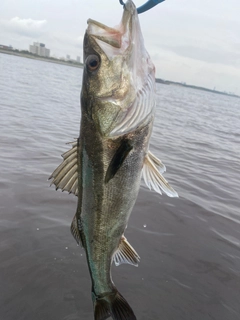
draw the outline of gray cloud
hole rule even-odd
[[[216,0],[190,0],[166,0],[152,10],[140,15],[140,21],[146,46],[156,66],[157,76],[163,78],[175,81],[181,81],[211,88],[215,86],[220,90],[228,90],[240,94],[240,63],[239,59],[240,53],[240,22],[239,18],[240,6],[239,0],[220,1]],[[0,22],[0,43],[5,44],[10,44],[19,49],[26,49],[32,41],[43,42],[51,50],[51,54],[55,54],[59,57],[69,54],[73,57],[78,55],[82,56],[82,37],[87,26],[87,19],[92,18],[110,26],[118,24],[121,18],[122,10],[118,0],[71,0],[67,1],[51,0],[34,1],[28,0],[1,0],[1,17],[6,20]],[[142,5],[145,0],[134,0],[137,6]],[[12,18],[16,16],[21,18]]]
[[[210,63],[214,63],[234,66],[236,67],[240,67],[240,57],[239,53],[230,51],[225,51],[219,50],[217,51],[213,49],[209,49],[201,47],[187,45],[183,46],[165,46],[165,48],[177,54],[177,55],[193,59]]]
[[[64,33],[53,33],[51,37],[53,41],[55,41],[61,43],[62,43],[63,46],[67,46],[65,45],[71,46],[77,48],[82,48],[83,40],[83,36],[75,36],[70,34]]]
[[[29,37],[34,37],[42,35],[45,31],[45,29],[47,22],[46,20],[34,20],[29,18],[27,19],[22,19],[18,17],[15,17],[9,20],[0,20],[0,26],[7,32],[15,33],[21,35]]]

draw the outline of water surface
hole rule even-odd
[[[167,168],[165,177],[180,195],[178,199],[161,196],[149,191],[143,183],[125,235],[142,258],[138,269],[128,265],[113,268],[113,278],[116,285],[132,307],[138,320],[237,320],[240,316],[240,214],[239,210],[240,152],[240,99],[181,87],[157,84],[157,110],[150,150],[163,161]],[[0,319],[7,320],[45,320],[60,319],[64,320],[93,319],[90,281],[84,252],[71,236],[69,228],[76,209],[77,198],[49,187],[48,177],[61,161],[60,155],[70,147],[64,144],[74,139],[79,133],[80,110],[79,99],[82,75],[81,69],[8,55],[0,54],[0,178]]]

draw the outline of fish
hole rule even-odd
[[[70,143],[72,147],[62,155],[63,161],[52,174],[50,178],[57,189],[74,194],[78,197],[77,209],[71,225],[71,232],[77,243],[84,248],[92,284],[92,298],[95,320],[103,320],[111,317],[115,320],[135,320],[136,316],[127,301],[117,289],[112,280],[111,271],[112,261],[118,266],[126,263],[137,267],[141,257],[127,240],[124,234],[131,213],[138,195],[142,176],[148,187],[160,194],[165,193],[171,197],[176,197],[177,193],[169,184],[162,174],[165,170],[165,166],[149,149],[149,144],[152,131],[155,112],[155,67],[145,47],[137,12],[133,1],[128,0],[124,6],[121,22],[117,27],[112,28],[89,18],[83,42],[83,54],[84,64],[81,95],[81,110],[80,133],[79,137]]]

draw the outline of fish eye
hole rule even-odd
[[[94,71],[98,68],[100,64],[100,60],[98,56],[96,55],[89,55],[86,60],[86,65],[89,71]]]

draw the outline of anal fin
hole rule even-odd
[[[139,256],[132,246],[128,243],[127,239],[123,236],[121,240],[118,248],[113,258],[114,261],[116,266],[120,266],[119,265],[124,263],[133,265],[137,267],[140,260],[140,258]]]
[[[161,171],[161,168],[163,173],[165,168],[165,167],[159,159],[155,157],[152,153],[148,153],[145,157],[143,169],[143,177],[146,184],[149,188],[150,190],[152,189],[158,193],[162,195],[162,191],[168,195],[170,197],[178,197],[178,195],[176,191],[170,186],[166,179],[162,176]],[[157,167],[160,167],[159,171]]]

